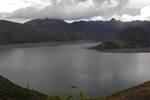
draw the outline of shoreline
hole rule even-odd
[[[3,49],[8,49],[23,48],[28,48],[43,47],[50,47],[55,46],[66,45],[73,44],[88,43],[94,43],[97,41],[87,40],[84,40],[82,41],[65,42],[47,42],[33,43],[16,44],[1,45],[0,46],[0,50]],[[144,48],[131,48],[121,49],[107,50],[99,50],[93,47],[89,48],[86,49],[91,49],[96,50],[100,52],[109,53],[150,53],[150,47]]]
[[[96,41],[84,40],[86,41],[82,40],[84,41],[80,41],[68,42],[46,42],[36,43],[32,43],[18,44],[12,44],[4,45],[0,45],[0,49],[9,49],[22,48],[28,48],[41,47],[48,47],[57,46],[64,45],[73,44],[86,43],[93,43]]]
[[[110,50],[106,50],[100,52],[116,53],[150,53],[150,47],[146,47],[148,48],[132,48],[122,49]]]
[[[88,48],[91,49],[96,50],[100,52],[109,53],[150,53],[150,47],[145,47],[147,48],[133,48],[121,49],[107,50],[99,50],[95,48]]]

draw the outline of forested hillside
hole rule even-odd
[[[114,19],[113,19],[109,21],[82,21],[70,23],[66,23],[65,21],[56,19],[50,19],[46,18],[48,19],[38,19],[32,20],[23,24],[0,20],[0,44],[9,44],[28,43],[46,42],[59,41],[69,41],[88,40],[93,40],[102,41],[107,39],[112,36],[116,35],[120,33],[124,30],[125,30],[129,27],[136,27],[145,26],[150,27],[150,22],[146,21],[141,21],[125,22],[117,21]]]
[[[150,47],[150,27],[146,26],[140,26],[138,27],[129,27],[124,30],[119,34],[105,41],[99,45],[93,48],[95,48],[99,50],[108,50],[119,49],[134,48],[143,48]]]

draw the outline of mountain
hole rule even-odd
[[[73,27],[79,31],[83,32],[84,33],[90,37],[97,40],[103,40],[103,39],[108,37],[110,36],[118,33],[126,27],[128,26],[124,23],[120,21],[117,21],[113,19],[109,21],[92,21],[84,22],[86,21],[75,22],[71,24]]]
[[[63,20],[55,19],[51,19],[47,18],[45,19],[38,19],[32,20],[28,22],[25,23],[25,25],[29,25],[37,27],[39,29],[45,30],[48,31],[53,31],[53,33],[55,33],[60,36],[65,36],[63,37],[69,40],[87,39],[88,36],[85,36],[84,33],[81,32],[76,30],[71,24],[67,23]]]
[[[30,25],[38,27],[40,29],[47,29],[52,30],[56,32],[63,33],[69,35],[76,37],[75,39],[86,39],[101,40],[99,41],[107,39],[109,37],[120,33],[120,32],[128,27],[133,27],[146,25],[150,26],[150,22],[146,21],[140,21],[126,22],[122,22],[118,20],[112,19],[109,21],[81,21],[70,23],[71,24],[64,22],[66,21],[55,19],[50,19],[46,18],[48,19],[39,19],[28,21],[30,22],[25,23],[26,25]]]
[[[0,44],[8,44],[21,43],[25,43],[32,42],[34,37],[35,40],[37,34],[39,33],[40,35],[41,31],[40,31],[35,27],[33,27],[17,23],[7,21],[1,20],[0,23]]]
[[[58,29],[56,27],[55,31],[54,29],[48,29],[38,28],[37,26],[22,24],[12,22],[1,20],[0,23],[0,44],[9,44],[26,43],[32,43],[43,42],[60,41],[65,41],[78,40],[76,39],[72,39],[73,35],[70,33],[64,32],[64,30]]]
[[[38,42],[51,41],[52,41],[54,37],[53,36],[55,35],[51,34],[47,34],[49,33],[52,33],[52,31],[46,32],[45,30],[41,30],[33,26],[30,26],[22,24],[12,22],[1,20],[0,23],[0,44],[9,44],[24,43]]]
[[[0,77],[0,100],[46,100],[46,95],[43,94],[36,91],[26,89],[21,87],[17,85],[16,85],[7,79],[1,76]]]
[[[138,21],[126,22],[122,22],[118,20],[112,19],[109,21],[92,21],[84,22],[86,21],[75,22],[71,24],[75,28],[79,31],[84,32],[82,33],[86,33],[86,35],[90,37],[95,40],[95,39],[98,40],[105,40],[114,35],[118,34],[128,27],[146,26],[149,26],[150,28],[150,22],[148,21]]]
[[[120,33],[128,27],[134,27],[145,26],[150,27],[150,22],[146,21],[142,21],[124,22],[118,21],[114,19],[113,19],[109,21],[82,21],[70,23],[66,23],[65,21],[57,19],[51,19],[45,18],[47,19],[37,19],[29,21],[23,24],[11,22],[10,21],[0,20],[0,44],[9,44],[28,43],[46,42],[59,41],[68,41],[87,40],[95,40],[102,41],[107,39],[112,36],[116,35]]]
[[[92,39],[96,40],[95,39],[99,40],[105,38],[103,37],[108,37],[108,35],[116,34],[127,26],[125,25],[127,24],[123,25],[121,24],[125,24],[120,21],[116,21],[115,19],[113,19],[109,21],[87,21],[89,22],[84,21],[74,22],[70,24],[65,22],[65,21],[57,19],[50,19],[46,18],[48,19],[42,19],[44,20],[40,19],[32,20],[24,24],[29,25],[30,25],[38,27],[40,29],[48,29],[56,31],[56,30],[61,33],[63,32],[63,33],[67,34],[71,34],[73,35],[74,33],[74,36],[78,35],[82,38],[80,39]],[[119,28],[116,28],[117,27]]]
[[[59,30],[67,28],[66,30],[70,30],[68,29],[72,30],[72,26],[71,28],[70,24],[67,23],[63,20],[55,19],[51,19],[45,18],[47,19],[37,19],[26,22],[25,24],[28,25],[36,26],[37,28],[44,29],[54,29],[52,30],[58,29]]]
[[[37,27],[39,29],[47,30],[51,30],[57,33],[59,32],[60,33],[64,33],[64,35],[67,34],[69,35],[69,33],[76,31],[70,26],[71,25],[62,20],[52,19],[50,19],[46,18],[48,19],[45,19],[41,20],[43,19],[38,19],[32,20],[28,22],[25,23],[25,25],[29,25]]]
[[[99,50],[107,50],[120,49],[135,48],[143,48],[150,47],[150,27],[148,26],[142,25],[144,26],[130,27],[129,27],[125,29],[119,34],[103,42],[99,45],[93,48],[95,48]]]

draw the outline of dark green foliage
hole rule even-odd
[[[103,100],[106,98],[102,95],[97,95],[97,97],[96,98],[92,98],[83,92],[74,92],[74,94],[72,95],[67,95],[64,91],[60,91],[59,94],[55,95],[52,93],[49,94],[47,99],[45,100]]]
[[[141,48],[150,47],[150,30],[149,26],[141,26],[139,27],[129,27],[124,30],[119,34],[117,36],[113,36],[113,37],[105,41],[99,45],[95,47],[96,49],[101,50],[107,50],[118,49],[133,48]]]
[[[68,41],[87,40],[101,40],[99,41],[105,40],[111,36],[112,36],[119,33],[123,30],[128,27],[135,26],[145,26],[150,27],[150,22],[144,21],[143,22],[139,21],[129,22],[125,22],[117,21],[113,19],[109,21],[91,21],[87,22],[83,21],[75,22],[70,24],[65,22],[66,21],[55,19],[50,19],[46,18],[48,19],[40,19],[32,20],[26,23],[22,24],[10,22],[8,21],[0,20],[0,44],[8,44],[27,43],[47,42],[58,41]]]
[[[120,34],[119,34],[118,38],[122,40],[127,43],[130,48],[133,47],[131,48],[140,47],[149,47],[150,45],[150,28],[148,27],[144,27],[146,26],[142,27],[130,27],[125,30]]]
[[[118,49],[120,47],[118,45],[111,41],[107,41],[103,43],[96,47],[96,49],[106,50],[107,49],[111,50],[112,49]]]
[[[46,95],[40,93],[35,91],[25,89],[17,85],[16,85],[10,81],[5,78],[1,76],[0,77],[0,100],[44,100],[46,99]]]

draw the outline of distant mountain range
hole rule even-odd
[[[112,36],[116,35],[120,33],[124,30],[129,27],[150,27],[150,22],[146,21],[141,21],[125,22],[117,21],[114,19],[113,19],[109,21],[82,21],[70,23],[66,23],[65,21],[61,20],[54,19],[50,19],[46,18],[47,19],[38,19],[32,20],[23,24],[11,22],[3,20],[0,20],[0,44],[8,44],[27,43],[47,42],[56,41],[68,41],[87,40],[96,40],[101,41],[106,39]]]

